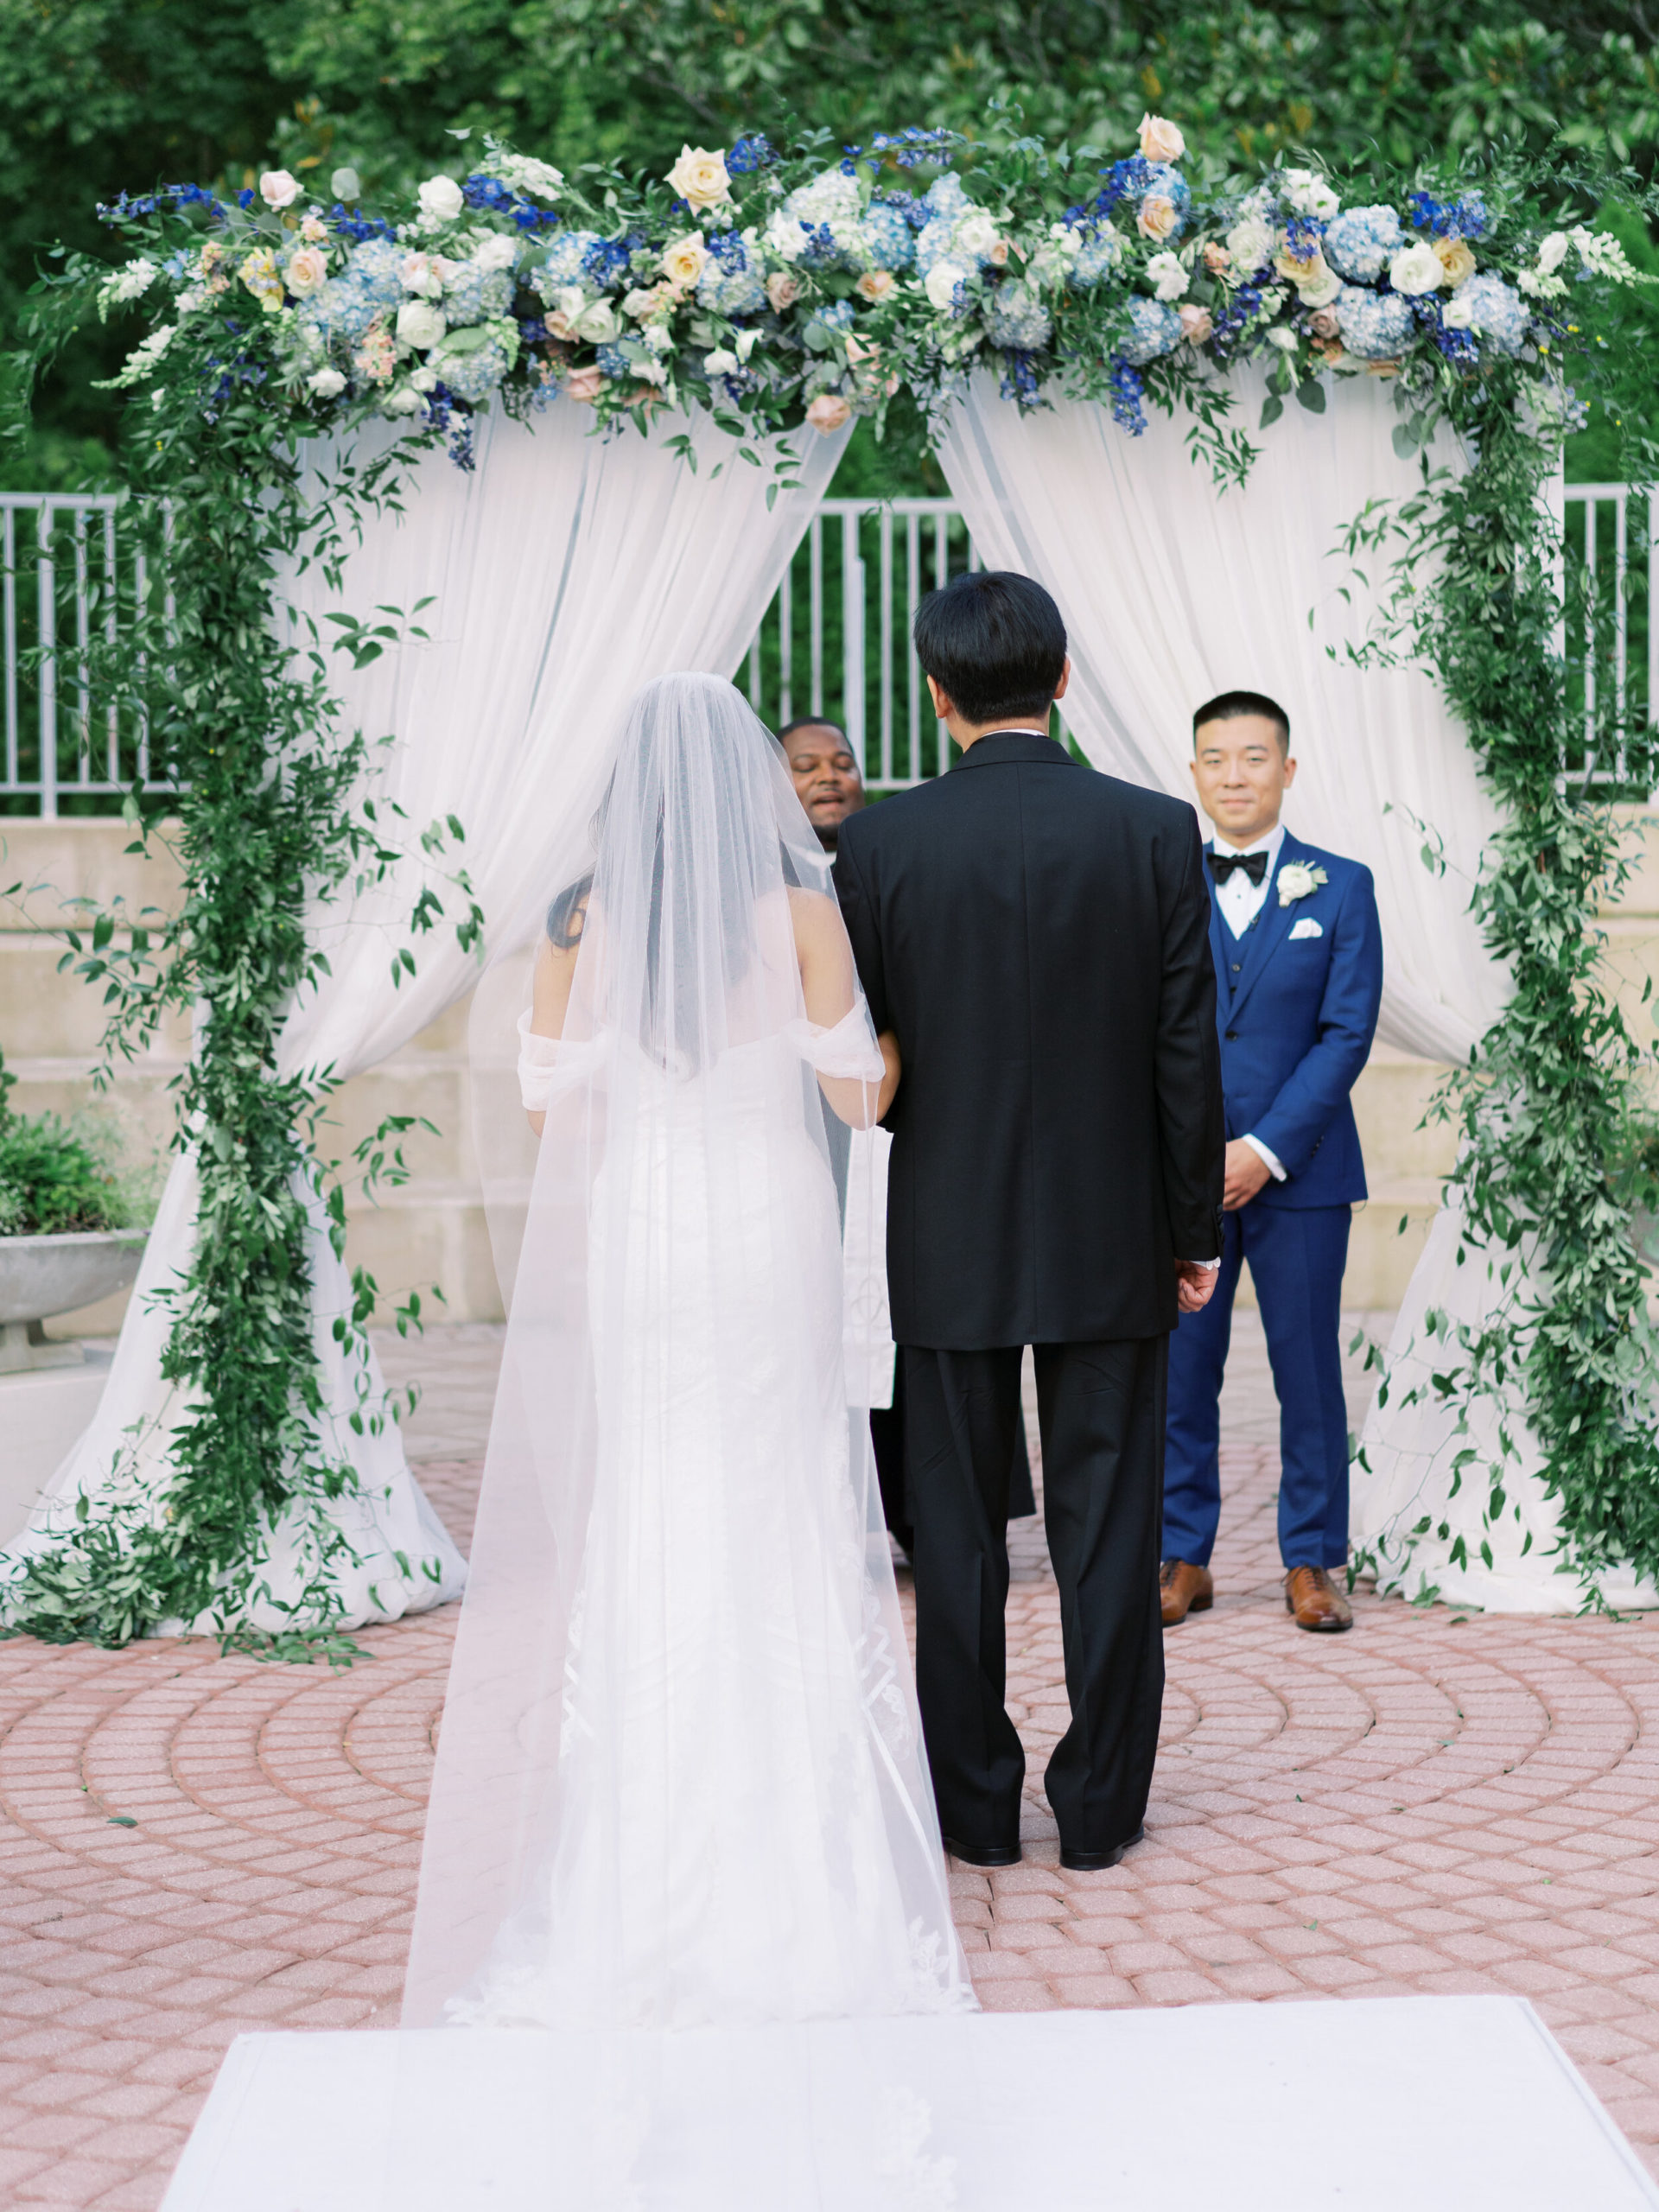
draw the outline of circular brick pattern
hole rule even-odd
[[[993,1875],[952,1868],[964,1942],[983,2002],[1004,2009],[1497,1989],[1531,1996],[1620,2123],[1659,2167],[1659,1625],[1469,1618],[1359,1597],[1356,1630],[1338,1638],[1301,1635],[1285,1615],[1274,1570],[1271,1452],[1230,1450],[1217,1607],[1167,1637],[1168,1691],[1147,1841],[1105,1874],[1064,1874],[1039,1783],[1042,1761],[1065,1720],[1057,1600],[1035,1528],[1020,1528],[1009,1616],[1010,1700],[1031,1754],[1025,1864]],[[0,2202],[152,2212],[226,2043],[243,2028],[386,2026],[395,2023],[433,1740],[455,1618],[454,1610],[365,1635],[374,1661],[341,1672],[221,1658],[211,1643],[153,1643],[121,1653],[0,1643]],[[465,1529],[477,1468],[422,1470],[452,1528]]]

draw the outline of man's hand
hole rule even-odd
[[[1176,1261],[1179,1310],[1184,1313],[1198,1313],[1205,1306],[1213,1293],[1219,1274],[1218,1267],[1205,1267],[1195,1262]]]
[[[1243,1139],[1230,1141],[1225,1147],[1224,1211],[1236,1211],[1247,1204],[1269,1182],[1271,1171],[1257,1152]]]

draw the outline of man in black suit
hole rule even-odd
[[[914,640],[935,706],[964,755],[949,774],[842,822],[836,886],[875,1026],[896,1039],[904,1072],[893,1106],[887,1248],[893,1320],[904,1367],[909,1502],[913,1514],[918,1694],[946,1848],[976,1866],[1017,1862],[1024,1756],[1004,1705],[1007,1497],[1023,1346],[1034,1347],[1044,1457],[1046,1530],[1059,1589],[1071,1725],[1052,1755],[1045,1783],[1068,1868],[1109,1866],[1140,1837],[1155,1753],[1163,1679],[1158,1579],[1167,1342],[1179,1311],[1198,1311],[1210,1295],[1221,1246],[1224,1139],[1207,878],[1192,807],[1082,768],[1046,730],[1069,672],[1063,623],[1049,594],[1017,574],[960,576],[918,610]]]

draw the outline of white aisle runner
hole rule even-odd
[[[1175,2174],[1183,2201],[1234,2212],[1282,2212],[1287,2202],[1340,2212],[1652,2211],[1659,2193],[1530,2006],[1520,1998],[1414,1998],[831,2023],[803,2027],[643,2035],[468,2031],[245,2035],[232,2045],[168,2195],[162,2212],[1109,2212],[1166,2198]]]

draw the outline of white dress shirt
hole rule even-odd
[[[1281,822],[1266,836],[1240,848],[1216,836],[1212,841],[1216,854],[1225,856],[1266,852],[1268,862],[1261,884],[1256,884],[1242,870],[1233,872],[1225,882],[1216,885],[1216,902],[1229,931],[1235,939],[1241,938],[1268,902],[1287,831]],[[1273,1151],[1251,1132],[1242,1138],[1257,1154],[1277,1182],[1287,1179],[1287,1171]]]

